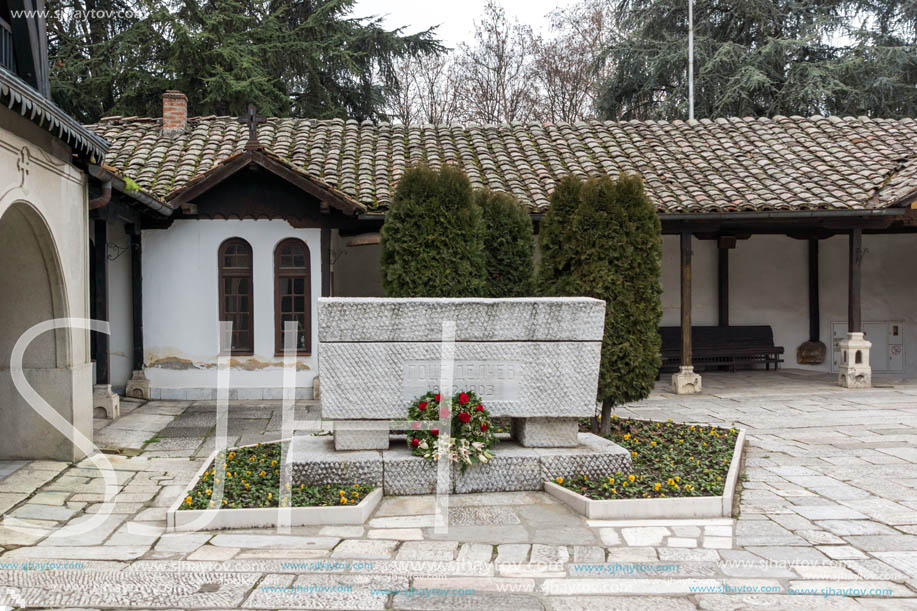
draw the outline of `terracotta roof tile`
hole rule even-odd
[[[389,207],[395,185],[411,163],[424,162],[435,168],[448,163],[462,167],[475,188],[485,186],[514,194],[534,212],[545,212],[557,180],[570,173],[583,177],[624,172],[642,174],[649,195],[661,213],[877,208],[891,206],[917,193],[917,121],[843,117],[777,117],[769,118],[738,118],[692,121],[579,122],[572,124],[439,125],[409,126],[350,121],[270,118],[258,128],[258,138],[267,151],[377,212]],[[185,133],[175,137],[162,136],[160,119],[112,117],[90,127],[112,144],[106,161],[158,197],[168,199],[173,192],[244,149],[248,129],[230,117],[190,118]]]

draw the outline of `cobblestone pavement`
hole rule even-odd
[[[364,526],[294,527],[289,535],[261,529],[164,535],[166,507],[176,499],[212,448],[213,403],[155,401],[142,404],[125,400],[120,420],[97,422],[99,445],[136,455],[110,456],[119,486],[114,511],[98,529],[64,539],[46,537],[56,526],[86,521],[105,498],[102,476],[87,459],[76,465],[46,461],[0,462],[0,511],[34,525],[31,535],[0,527],[0,607],[178,608],[497,609],[665,609],[917,609],[917,385],[902,384],[865,391],[843,391],[830,386],[825,377],[785,372],[706,375],[704,396],[679,397],[660,391],[647,400],[618,410],[622,416],[739,426],[749,429],[746,466],[739,519],[588,521],[541,492],[458,495],[450,497],[450,529],[445,535],[432,532],[433,497],[387,497]],[[229,428],[233,444],[276,440],[280,429],[279,404],[233,403]],[[149,527],[146,535],[127,532],[129,521]],[[315,405],[303,405],[297,418],[316,417]],[[789,589],[811,593],[790,596]]]

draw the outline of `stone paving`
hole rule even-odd
[[[661,389],[647,400],[618,410],[622,416],[739,426],[749,430],[739,519],[602,521],[584,519],[542,492],[451,495],[448,532],[435,532],[432,496],[386,497],[365,525],[294,527],[288,535],[265,529],[165,535],[165,513],[213,447],[213,402],[125,400],[118,422],[98,421],[96,438],[108,449],[119,487],[114,511],[96,530],[66,538],[47,537],[56,527],[88,520],[104,501],[104,480],[88,459],[74,465],[45,461],[0,462],[0,511],[28,522],[35,530],[27,535],[0,526],[0,606],[51,608],[468,609],[843,609],[917,609],[917,384],[897,382],[867,391],[842,391],[824,377],[787,371],[704,375],[705,395],[680,398]],[[232,404],[229,427],[232,444],[277,440],[280,429],[280,405],[270,402]],[[296,418],[317,418],[317,405],[306,401]],[[885,591],[882,596],[831,594],[849,589]],[[143,534],[128,532],[129,522],[146,527]],[[789,589],[815,591],[807,595],[789,595]]]

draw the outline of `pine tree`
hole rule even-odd
[[[911,116],[917,104],[917,5],[911,0],[829,0],[694,0],[695,114],[697,118],[829,114],[892,117]],[[601,113],[610,120],[687,118],[687,3],[682,0],[614,0],[616,21],[621,34],[607,49],[606,61],[614,68],[599,102]]]
[[[437,171],[421,165],[408,170],[400,180],[381,232],[382,251],[381,264],[383,286],[388,297],[483,297],[486,284],[482,212],[475,202],[469,180],[461,170],[448,166]]]
[[[487,285],[483,295],[494,298],[533,296],[534,291],[534,242],[532,222],[524,206],[515,198],[508,194],[483,189],[475,192],[475,199],[483,214],[483,242],[486,246],[485,255],[485,264],[487,276]]]
[[[103,0],[99,2],[50,0],[48,14],[52,95],[61,108],[86,123],[108,114],[158,116],[160,94],[166,89],[179,89],[189,96],[189,108],[198,114],[239,115],[252,102],[263,115],[327,118],[384,119],[385,95],[397,86],[395,63],[398,59],[440,53],[443,49],[430,30],[410,35],[381,27],[381,18],[350,18],[355,0],[180,0],[171,5],[143,0]],[[76,19],[74,13],[91,8],[86,19]]]

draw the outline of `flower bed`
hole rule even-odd
[[[222,460],[225,471],[222,505],[223,509],[246,508],[268,508],[286,506],[280,486],[280,476],[281,442],[230,449],[227,455],[219,454],[211,461],[195,486],[188,493],[178,509],[183,510],[214,508],[214,501],[210,500],[214,485],[219,482],[216,460]],[[356,484],[346,486],[331,483],[322,485],[311,485],[287,486],[291,507],[309,507],[357,504],[373,490],[372,486]]]
[[[632,469],[629,473],[618,472],[591,478],[581,474],[558,474],[554,480],[546,484],[546,490],[590,516],[627,517],[715,517],[731,515],[733,494],[739,471],[744,432],[710,426],[681,424],[615,418],[608,438],[632,452]],[[613,508],[611,502],[628,501]],[[647,502],[656,502],[652,508]]]
[[[288,510],[290,526],[316,524],[363,524],[382,497],[382,489],[362,484],[343,485],[333,484],[287,486],[281,490],[280,478],[281,441],[234,448],[225,453],[214,453],[192,480],[189,488],[167,512],[167,526],[169,531],[208,529],[273,527],[277,524],[283,509]],[[211,497],[220,484],[220,466],[225,474],[222,479],[223,497],[219,503]]]

